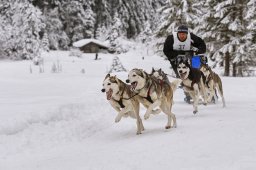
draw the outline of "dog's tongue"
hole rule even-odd
[[[107,100],[110,100],[112,96],[112,90],[110,89],[107,93],[106,91]]]

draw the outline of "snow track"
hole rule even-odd
[[[16,62],[6,61],[0,62],[0,118],[0,170],[97,170],[101,169],[108,170],[152,169],[201,170],[217,170],[221,169],[230,170],[251,170],[256,168],[256,147],[255,143],[256,121],[256,98],[253,93],[256,89],[256,78],[232,78],[222,77],[225,98],[228,106],[223,108],[220,100],[216,105],[212,104],[206,106],[200,105],[198,115],[193,115],[192,106],[183,102],[184,95],[181,89],[177,90],[174,97],[173,111],[177,116],[178,128],[169,130],[164,129],[167,121],[166,116],[162,112],[158,115],[152,115],[147,121],[143,120],[145,131],[140,135],[136,135],[136,123],[134,119],[124,118],[118,123],[114,123],[116,113],[107,102],[105,94],[101,94],[102,82],[106,72],[106,68],[110,66],[113,56],[108,54],[99,54],[101,60],[95,61],[93,55],[85,55],[79,59],[68,57],[68,52],[58,52],[46,53],[45,62],[45,73],[41,74],[37,72],[29,73],[29,61]],[[122,63],[128,70],[137,67],[150,71],[152,67],[161,68],[166,72],[170,73],[168,62],[155,56],[146,56],[144,62],[135,52],[119,56]],[[51,65],[58,59],[63,64],[63,72],[54,74],[50,72]],[[123,80],[127,79],[127,73],[117,73],[117,76]],[[141,108],[141,118],[145,114],[145,109]],[[85,75],[80,72],[81,68],[85,68]],[[33,70],[38,69],[33,66]]]

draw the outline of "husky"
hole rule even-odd
[[[159,83],[163,83],[165,82],[169,84],[169,86],[170,84],[174,94],[175,90],[176,92],[177,87],[181,82],[181,80],[179,79],[174,80],[171,84],[171,82],[169,80],[166,73],[160,68],[161,69],[156,69],[152,68],[152,70],[150,74],[152,76],[153,76],[161,82]]]
[[[223,92],[222,82],[220,77],[219,76],[219,75],[212,71],[212,70],[209,66],[204,64],[200,69],[202,71],[206,78],[205,84],[206,88],[209,90],[209,95],[207,99],[208,102],[212,102],[211,101],[214,96],[215,102],[217,99],[216,92],[216,88],[217,90],[220,95],[222,99],[223,108],[224,107],[226,106],[224,97]]]
[[[165,128],[168,129],[172,127],[177,127],[176,118],[175,114],[173,114],[171,110],[173,101],[173,91],[171,87],[168,83],[159,83],[159,82],[155,77],[151,76],[147,73],[141,69],[137,69],[135,68],[130,71],[128,75],[128,80],[127,78],[126,83],[130,83],[131,85],[131,89],[140,96],[140,102],[147,108],[146,112],[144,116],[144,119],[148,119],[150,116],[150,114],[157,114],[161,112],[162,111],[167,115],[168,119],[167,126],[166,124]],[[154,111],[153,109],[159,106],[160,109],[158,109]]]
[[[103,82],[103,88],[101,91],[106,93],[107,100],[109,101],[111,105],[118,113],[115,119],[116,123],[120,121],[122,117],[126,117],[130,116],[131,118],[135,118],[137,121],[137,135],[142,133],[144,129],[144,127],[141,119],[139,113],[139,102],[137,94],[131,91],[129,86],[115,76],[110,76],[110,74],[107,74]]]
[[[185,59],[182,60],[178,61],[177,62],[177,69],[179,76],[182,81],[183,88],[185,92],[189,93],[194,102],[193,103],[193,112],[195,115],[198,111],[198,103],[200,95],[200,93],[203,98],[204,105],[206,105],[207,104],[205,86],[204,84],[205,78],[202,72],[198,69],[192,68],[190,65],[189,61]]]

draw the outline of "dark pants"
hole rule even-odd
[[[171,63],[170,61],[173,71],[175,72],[176,78],[179,78],[179,73],[178,75],[177,67],[176,63],[171,61]]]

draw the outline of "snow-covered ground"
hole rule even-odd
[[[100,60],[94,60],[95,54],[86,54],[81,58],[68,57],[68,52],[57,51],[45,54],[45,73],[39,73],[39,68],[28,61],[0,61],[0,170],[116,170],[153,170],[157,169],[192,170],[255,170],[256,166],[256,97],[255,93],[256,87],[256,78],[242,78],[222,77],[227,107],[223,108],[220,100],[216,105],[212,104],[206,106],[200,105],[198,115],[192,115],[192,106],[183,102],[184,95],[181,89],[177,90],[174,97],[175,103],[172,110],[176,114],[178,126],[176,129],[164,130],[167,119],[163,113],[150,117],[149,120],[143,121],[146,130],[140,135],[136,135],[136,124],[134,119],[128,118],[123,119],[118,123],[114,123],[116,113],[107,102],[105,94],[101,94],[102,82],[107,72],[115,55],[105,54],[99,54]],[[126,69],[142,68],[149,72],[152,67],[161,68],[170,75],[169,62],[156,56],[146,56],[143,61],[140,52],[132,52],[118,56]],[[58,61],[62,66],[62,73],[51,73],[52,64]],[[124,81],[127,77],[127,71],[115,74]],[[141,107],[141,117],[145,114],[145,109]],[[30,71],[30,64],[32,69],[32,75]],[[80,73],[83,68],[85,73]]]

